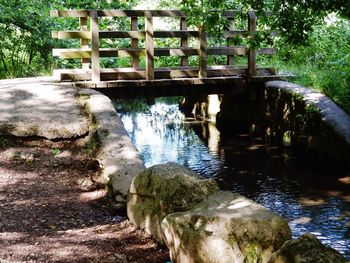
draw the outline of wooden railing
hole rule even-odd
[[[53,49],[53,55],[65,59],[80,58],[82,64],[80,69],[58,70],[62,80],[68,79],[79,80],[90,80],[97,82],[104,80],[132,79],[137,80],[141,79],[152,80],[156,79],[189,78],[197,77],[202,78],[225,76],[243,76],[252,77],[260,74],[256,64],[256,54],[274,54],[276,50],[272,48],[266,48],[255,50],[246,46],[235,46],[207,47],[207,34],[203,31],[187,30],[186,18],[183,12],[176,10],[52,10],[51,17],[79,17],[80,25],[79,31],[52,31],[52,37],[58,39],[80,39],[80,48]],[[257,18],[251,10],[247,15],[247,30],[234,30],[234,21],[238,13],[234,11],[223,11],[221,15],[230,21],[230,30],[223,33],[223,38],[227,39],[237,36],[245,38],[254,36],[256,32],[256,26]],[[102,17],[130,17],[130,31],[100,31],[99,22]],[[180,30],[166,31],[155,31],[153,25],[153,17],[179,17]],[[132,68],[101,68],[100,57],[132,57]],[[154,59],[159,56],[181,56],[180,67],[171,68],[155,68]],[[127,48],[100,48],[100,39],[123,39],[131,39],[131,45]],[[154,48],[154,38],[180,38],[180,47],[174,48]],[[207,62],[207,55],[227,55],[227,65],[208,67]],[[237,55],[247,56],[248,64],[244,67],[235,67],[233,57]],[[189,56],[199,56],[198,66],[189,66]],[[189,47],[189,38],[197,38],[199,44],[197,48]],[[139,30],[139,17],[144,17],[144,30]],[[145,67],[140,69],[140,59],[143,55],[145,59]],[[144,39],[144,47],[139,47],[140,39]]]

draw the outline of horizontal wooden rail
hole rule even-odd
[[[145,38],[145,31],[99,31],[99,39],[108,38]],[[174,30],[172,31],[154,31],[154,38],[181,38],[188,37],[199,38],[199,32],[197,31]],[[65,39],[91,39],[91,33],[88,31],[52,31],[52,38],[64,40]],[[228,38],[237,37],[235,36],[247,37],[249,34],[249,32],[244,30],[234,30],[232,31],[225,31],[223,34],[224,37]],[[277,36],[277,32],[271,32],[271,36]],[[258,33],[260,32],[256,31]]]
[[[179,10],[96,10],[99,17],[144,17],[145,12],[150,12],[153,17],[186,17],[185,13]],[[51,10],[50,13],[51,17],[90,17],[91,10]],[[240,11],[213,11],[211,12],[220,12],[222,17],[234,17],[242,12]]]
[[[146,52],[143,48],[100,48],[100,57],[134,57],[145,56]],[[91,58],[91,49],[87,48],[77,48],[75,49],[53,49],[53,55],[59,57],[63,59],[84,58]],[[154,48],[154,56],[194,56],[199,55],[198,49],[194,48]],[[249,48],[244,46],[240,47],[213,47],[207,48],[207,55],[247,55]],[[258,55],[271,55],[276,54],[277,50],[274,48],[263,48],[256,51]]]
[[[94,81],[118,79],[144,79],[151,80],[159,78],[201,78],[225,76],[245,76],[250,77],[271,72],[271,70],[263,70],[256,68],[256,55],[271,55],[276,53],[276,49],[268,47],[255,50],[247,46],[234,46],[209,47],[207,43],[208,34],[202,28],[198,30],[187,30],[186,18],[184,12],[177,10],[52,10],[51,17],[75,17],[80,19],[80,30],[52,31],[52,38],[63,40],[72,39],[80,39],[80,48],[53,48],[53,55],[63,59],[82,59],[82,70],[57,71],[63,79],[70,77],[75,80],[90,80]],[[257,33],[256,26],[257,16],[250,10],[247,15],[247,30],[235,29],[234,25],[236,18],[242,12],[234,11],[212,11],[218,12],[230,22],[230,30],[223,32],[222,36],[228,43],[229,39],[238,36],[245,38],[254,38]],[[122,31],[106,31],[100,30],[100,17],[130,17],[130,30]],[[123,68],[107,69],[101,68],[101,58],[110,58],[113,57],[131,57],[132,68],[127,69]],[[154,30],[153,17],[179,17],[179,30],[170,30],[166,31]],[[181,57],[181,68],[155,68],[155,58],[164,56],[176,56]],[[100,39],[131,39],[130,47],[119,47],[101,48]],[[155,47],[154,38],[164,39],[173,38],[180,40],[180,47]],[[207,65],[208,56],[227,56],[227,67],[211,67]],[[235,56],[247,56],[249,64],[243,69],[234,67]],[[188,67],[190,56],[198,56],[198,67]],[[198,47],[189,47],[189,41],[194,38],[198,40]],[[143,28],[139,29],[139,17],[144,17],[145,24]],[[145,58],[145,69],[139,67],[141,57]],[[270,35],[276,35],[273,31]]]

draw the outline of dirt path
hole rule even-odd
[[[165,248],[159,247],[141,231],[134,228],[124,216],[115,215],[105,199],[105,191],[102,185],[98,187],[92,183],[97,177],[100,171],[95,162],[89,159],[87,155],[82,153],[81,149],[67,149],[61,150],[49,148],[25,147],[9,147],[0,149],[0,262],[120,262],[168,262],[168,252]]]

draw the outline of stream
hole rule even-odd
[[[322,243],[335,249],[350,260],[350,176],[349,172],[327,162],[297,153],[291,147],[270,145],[263,136],[251,129],[238,132],[229,131],[221,132],[210,122],[192,117],[188,118],[179,111],[177,99],[165,99],[159,98],[154,105],[149,106],[141,100],[125,101],[114,101],[117,110],[134,144],[140,153],[146,167],[165,162],[175,162],[188,167],[206,177],[215,178],[222,190],[237,192],[255,201],[288,219],[294,239],[306,232],[314,234]]]

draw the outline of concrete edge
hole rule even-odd
[[[144,163],[126,131],[123,124],[118,116],[110,99],[101,93],[90,89],[79,89],[77,95],[83,102],[85,108],[92,120],[92,126],[93,132],[97,132],[98,138],[100,142],[100,150],[97,157],[102,167],[102,176],[104,181],[108,187],[109,194],[113,197],[117,208],[122,209],[126,208],[127,194],[133,178],[139,173],[145,169]]]
[[[297,84],[292,83],[283,81],[270,81],[265,84],[267,88],[274,89],[279,89],[287,92],[296,94],[301,95],[301,99],[308,105],[312,105],[316,106],[319,112],[323,122],[330,126],[334,130],[336,134],[343,138],[346,143],[350,145],[350,115],[347,113],[331,100],[326,96],[321,93],[314,91],[310,89]]]

